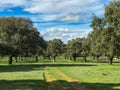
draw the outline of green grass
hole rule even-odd
[[[45,82],[43,77],[44,67],[42,67],[38,65],[11,65],[13,66],[5,65],[0,65],[0,90],[45,90],[47,89],[46,82]]]
[[[59,69],[67,75],[73,78],[78,80],[85,86],[91,89],[92,90],[120,90],[120,75],[119,77],[120,73],[120,64],[116,64],[111,66],[111,65],[104,64],[100,65],[102,64],[98,64],[98,66],[84,66],[68,67],[59,67]]]
[[[14,65],[7,65],[7,59],[6,57],[2,57],[1,59],[0,57],[0,90],[49,90],[49,86],[52,85],[52,86],[56,85],[55,83],[59,83],[60,84],[53,89],[52,87],[52,90],[61,90],[60,86],[61,87],[63,86],[65,89],[62,88],[64,90],[74,90],[76,89],[72,86],[73,84],[74,83],[82,85],[86,87],[90,90],[120,90],[120,63],[115,63],[112,65],[110,65],[106,63],[92,63],[90,62],[84,63],[81,58],[80,60],[79,58],[77,62],[75,62],[68,60],[64,60],[64,58],[63,57],[59,57],[56,61],[58,62],[53,62],[46,59],[47,60],[44,60],[41,58],[38,63],[36,63],[34,58],[24,58],[24,61],[20,61],[16,63],[14,59],[13,64]],[[44,73],[46,70],[54,77],[56,78],[56,82],[55,80],[53,84],[52,82],[46,82],[45,80]],[[57,71],[58,70],[62,72],[69,77],[70,77],[75,80],[78,80],[78,82],[69,82],[64,79]]]
[[[57,68],[55,67],[47,67],[46,69],[49,73],[50,74],[56,79],[57,79],[55,82],[60,84],[60,87],[67,88],[64,90],[76,90],[70,85],[71,84],[66,81],[65,80],[57,71]],[[59,89],[58,88],[58,90],[59,90]]]

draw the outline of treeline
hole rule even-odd
[[[101,57],[105,57],[109,62],[111,65],[113,61],[114,56],[115,57],[119,58],[120,54],[120,1],[118,0],[112,2],[111,3],[110,1],[109,5],[105,6],[105,12],[103,17],[101,18],[93,14],[92,17],[91,27],[93,28],[93,31],[90,32],[86,38],[78,38],[70,40],[69,40],[67,44],[64,44],[60,39],[56,39],[48,41],[45,41],[44,39],[33,25],[32,21],[30,19],[24,18],[18,17],[20,18],[12,17],[4,17],[0,18],[0,56],[8,56],[8,63],[11,64],[12,64],[12,58],[15,57],[17,62],[17,57],[21,58],[24,57],[35,57],[37,63],[38,59],[38,56],[42,56],[49,59],[53,58],[55,62],[57,56],[62,55],[64,55],[65,59],[71,59],[75,61],[77,57],[83,57],[85,62],[87,61],[85,57],[92,56],[97,60]]]
[[[105,57],[108,59],[110,64],[112,64],[114,56],[115,58],[115,55],[118,59],[120,55],[120,2],[119,0],[115,0],[115,1],[109,3],[109,5],[105,6],[105,12],[103,17],[101,18],[93,14],[92,17],[91,27],[93,28],[93,31],[89,33],[86,39],[79,39],[73,40],[71,41],[76,43],[70,46],[73,46],[72,49],[68,49],[72,51],[73,51],[72,54],[73,58],[74,56],[74,61],[76,57],[80,55],[84,57],[84,58],[86,62],[86,56],[90,55],[91,56],[92,56],[98,60],[100,56]],[[77,49],[75,48],[80,47]],[[68,44],[69,46],[69,41]],[[81,40],[81,44],[80,42]]]

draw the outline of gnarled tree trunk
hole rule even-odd
[[[36,62],[38,62],[38,56],[35,56]]]
[[[74,56],[73,55],[73,59],[76,63],[76,58],[78,57]]]
[[[109,64],[112,65],[113,61],[113,57],[115,56],[111,56],[110,58],[109,56]]]
[[[9,55],[8,58],[8,64],[12,64],[12,55]]]
[[[53,56],[54,63],[56,60],[56,56]]]

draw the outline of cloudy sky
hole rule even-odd
[[[92,12],[100,17],[102,17],[104,13],[104,5],[106,5],[108,4],[110,0],[0,0],[0,17],[7,16],[23,17],[27,18],[31,18],[34,24],[43,36],[45,40],[50,40],[55,38],[59,38],[66,43],[69,40],[75,38],[83,37],[87,35],[92,29],[90,28],[91,18]]]

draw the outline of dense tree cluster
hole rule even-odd
[[[93,29],[93,30],[88,36],[90,42],[94,42],[90,44],[91,49],[91,53],[96,56],[97,56],[97,58],[103,55],[104,56],[106,56],[109,60],[110,64],[112,64],[113,57],[115,56],[119,57],[120,55],[120,51],[119,53],[120,49],[120,1],[118,0],[117,0],[113,2],[110,2],[108,6],[105,6],[105,10],[104,17],[102,18],[100,18],[95,15],[93,15],[93,18],[91,26]]]
[[[77,39],[73,39],[69,41],[68,42],[66,46],[67,48],[65,53],[65,57],[72,59],[75,61],[76,61],[76,58],[79,57],[84,57],[85,63],[86,61],[86,57],[88,56],[90,47],[88,45],[86,41],[87,41],[86,38],[75,38]]]
[[[16,59],[19,55],[20,57],[25,56],[33,56],[38,55],[40,49],[42,48],[46,48],[46,43],[42,37],[41,37],[39,32],[37,30],[33,25],[31,20],[29,19],[23,18],[7,17],[3,17],[1,18],[0,19],[0,55],[3,56],[8,56],[9,58],[9,64],[12,64],[12,57],[16,57]]]
[[[55,40],[51,40],[47,42],[47,48],[45,52],[45,54],[49,59],[52,58],[53,58],[55,62],[56,59],[56,56],[61,55],[63,50],[63,45],[64,45],[62,41],[59,39],[53,39]]]

